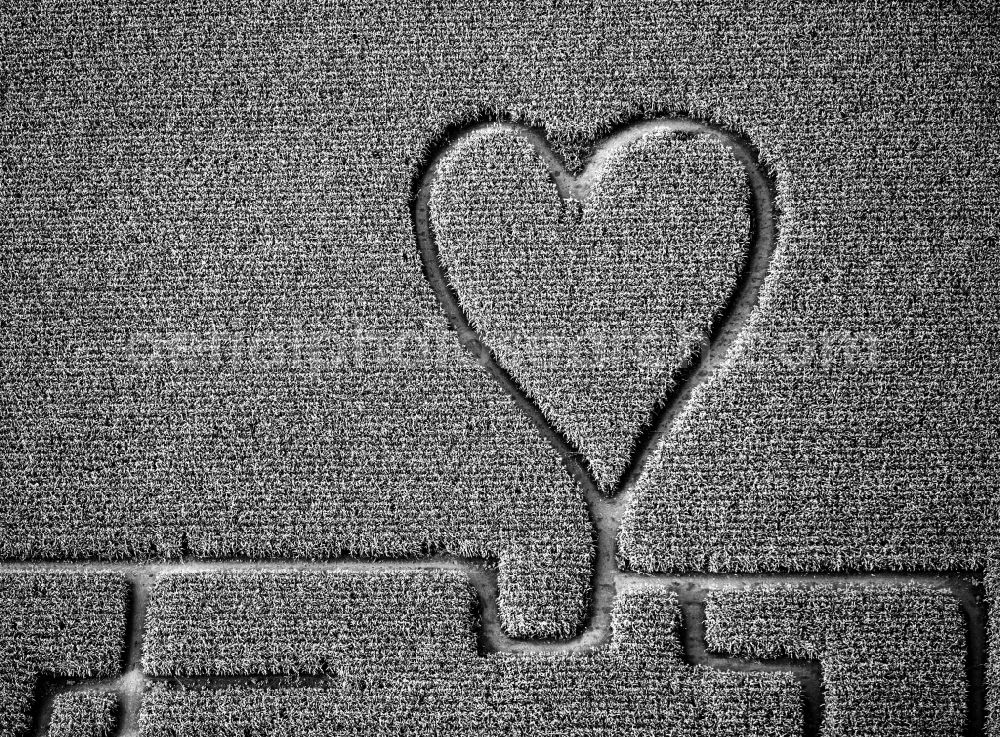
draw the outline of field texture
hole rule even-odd
[[[951,593],[910,586],[885,587],[816,585],[768,586],[711,593],[706,606],[707,643],[712,649],[755,658],[793,657],[820,661],[825,705],[823,735],[963,735],[967,724],[966,627],[961,610]]]
[[[117,696],[112,692],[96,690],[82,690],[61,692],[55,697],[49,723],[49,737],[104,737],[112,733],[116,725]]]
[[[799,684],[787,673],[728,673],[684,663],[678,629],[679,610],[674,593],[663,589],[643,588],[621,592],[614,614],[614,641],[598,655],[479,655],[469,619],[473,598],[461,575],[422,574],[373,577],[369,574],[252,573],[245,575],[199,574],[167,578],[153,592],[171,603],[150,613],[147,670],[150,674],[326,674],[326,679],[261,687],[231,682],[207,689],[155,686],[146,699],[155,737],[193,737],[204,734],[347,735],[567,735],[628,734],[697,735],[794,734],[801,730]],[[348,629],[359,608],[376,617],[364,633]],[[294,603],[275,606],[275,594],[295,592]],[[329,633],[346,630],[356,636],[340,641]],[[382,628],[379,617],[398,617]],[[276,724],[276,711],[287,716]]]
[[[431,198],[436,243],[449,278],[473,327],[547,417],[587,458],[596,481],[606,490],[613,489],[630,464],[637,436],[672,387],[675,372],[689,362],[694,349],[706,341],[712,322],[732,295],[750,243],[749,191],[743,168],[722,144],[704,137],[686,141],[666,132],[651,132],[634,141],[605,145],[607,160],[588,166],[586,189],[560,193],[546,163],[529,140],[512,128],[502,127],[480,131],[451,148],[434,182]]]
[[[0,698],[0,736],[21,734],[32,725],[31,710],[33,697],[46,680],[72,678],[111,679],[121,672],[127,626],[127,582],[122,576],[110,574],[90,575],[63,573],[5,572],[0,575]],[[65,733],[72,725],[74,733],[99,734],[100,710],[83,715],[76,700],[68,700],[63,694],[55,708],[52,724],[53,733]]]
[[[1000,16],[991,2],[701,1],[359,2],[100,2],[0,4],[0,737],[224,735],[763,735],[1000,737],[1000,631],[990,615],[1000,593],[1000,421]]]

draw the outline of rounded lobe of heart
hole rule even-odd
[[[590,189],[583,203],[560,191],[550,167],[527,132],[496,125],[461,138],[441,159],[430,193],[430,219],[441,263],[467,317],[485,345],[549,420],[583,455],[602,490],[611,492],[629,466],[637,441],[665,398],[677,388],[677,377],[699,346],[706,345],[711,328],[735,290],[751,243],[750,192],[745,169],[722,143],[709,135],[680,137],[668,131],[651,131],[608,152],[600,168],[582,174]]]

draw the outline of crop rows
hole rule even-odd
[[[635,121],[681,115],[727,129],[753,145],[776,187],[777,248],[757,305],[721,368],[699,385],[644,466],[619,537],[622,564],[646,573],[708,572],[980,570],[999,546],[1000,260],[999,13],[989,0],[772,0],[583,1],[512,0],[169,3],[84,0],[68,3],[4,2],[0,24],[0,560],[409,559],[438,552],[499,562],[500,619],[515,637],[569,637],[585,617],[594,544],[583,496],[546,440],[456,338],[427,280],[414,231],[414,191],[430,160],[469,126],[496,118],[542,130],[553,151],[577,174],[597,141]],[[730,288],[747,224],[732,163],[704,139],[657,141],[625,151],[582,206],[561,200],[533,152],[487,136],[454,182],[479,187],[454,214],[477,215],[495,239],[462,253],[451,270],[471,312],[493,315],[491,340],[538,338],[542,347],[517,375],[589,458],[605,490],[628,464],[632,440]],[[305,732],[342,712],[377,730],[411,723],[406,703],[443,730],[520,729],[639,732],[733,719],[718,731],[754,736],[798,729],[797,684],[777,676],[708,673],[653,651],[665,628],[593,658],[473,659],[421,660],[429,671],[370,673],[382,644],[358,660],[351,691],[152,688],[147,709],[180,734],[235,731],[266,719]],[[108,676],[120,665],[125,583],[112,575],[79,582],[55,573],[0,576],[0,733],[19,731],[36,678]],[[190,668],[194,632],[215,643],[231,668],[330,668],[319,645],[300,651],[274,634],[259,653],[226,652],[184,602],[213,602],[180,585],[172,614],[194,628],[160,649],[163,667]],[[943,634],[925,663],[942,687],[909,713],[886,682],[868,684],[895,708],[876,735],[920,716],[934,729],[957,728],[954,643]],[[789,622],[806,609],[824,624],[838,616],[838,599],[749,592],[738,624],[767,634],[765,603]],[[310,601],[317,583],[305,580],[287,602],[267,593],[280,620],[297,606],[337,628],[346,620]],[[653,298],[669,283],[699,308],[684,322],[639,333],[670,304]],[[338,659],[366,622],[391,619],[359,603],[347,633],[327,633]],[[710,217],[715,271],[698,281],[701,252],[684,248]],[[528,259],[541,245],[559,250],[573,268]],[[927,623],[946,625],[932,598],[913,596]],[[1000,688],[1000,656],[987,669],[992,704]],[[474,261],[522,286],[461,270]],[[658,262],[654,227],[665,242],[682,244]],[[407,604],[386,597],[377,606],[405,613]],[[886,601],[897,622],[924,627]],[[771,653],[764,641],[731,644]],[[638,249],[605,252],[605,241]],[[500,201],[522,213],[489,211]],[[826,659],[839,668],[833,639]]]
[[[642,569],[974,568],[996,533],[982,518],[995,488],[997,361],[997,141],[981,133],[995,118],[996,14],[932,2],[816,3],[781,0],[756,11],[730,2],[514,4],[455,3],[446,9],[415,3],[288,4],[270,15],[228,4],[175,9],[88,2],[42,14],[20,3],[4,12],[2,167],[3,400],[0,415],[0,552],[5,557],[334,557],[346,552],[402,558],[432,548],[511,560],[503,612],[519,635],[554,635],[574,630],[581,615],[591,545],[585,510],[552,450],[476,362],[460,350],[421,271],[410,209],[413,183],[449,127],[496,113],[544,129],[555,151],[579,165],[594,141],[627,121],[679,111],[733,129],[755,144],[779,187],[779,247],[758,312],[728,367],[700,392],[650,468],[622,538],[628,560]],[[562,402],[581,403],[589,393],[572,384]],[[539,294],[565,294],[565,280],[539,287]]]
[[[142,666],[148,675],[261,674],[340,674],[362,660],[387,670],[399,670],[401,662],[417,662],[423,659],[460,659],[476,652],[476,641],[470,638],[475,602],[465,574],[458,572],[365,571],[361,572],[295,572],[225,571],[209,574],[172,574],[159,578],[151,588]]]
[[[383,731],[392,733],[601,735],[628,732],[687,735],[791,734],[803,729],[802,686],[790,666],[733,667],[717,660],[705,667],[681,621],[681,599],[671,583],[622,583],[612,611],[612,641],[596,649],[519,653],[483,651],[475,617],[478,604],[465,572],[459,570],[374,567],[263,570],[244,567],[160,573],[147,588],[142,624],[125,622],[125,582],[120,574],[16,571],[4,574],[4,590],[19,598],[1,620],[9,671],[0,678],[8,710],[2,734],[18,735],[27,723],[27,707],[42,708],[47,697],[50,735],[105,734],[114,723],[120,688],[128,689],[130,724],[149,736],[234,735],[263,730],[273,734],[360,735]],[[967,625],[954,592],[928,584],[834,583],[738,584],[707,590],[704,645],[717,656],[781,662],[782,657],[819,663],[824,697],[823,736],[961,734],[968,720]],[[125,658],[125,633],[141,625],[142,652],[126,654],[143,671],[116,682]],[[67,692],[57,690],[66,678],[80,683]],[[53,676],[57,692],[35,686]]]
[[[125,650],[128,586],[124,578],[115,574],[85,574],[53,572],[0,572],[0,735],[14,737],[28,727],[33,698],[40,680],[49,677],[108,678],[120,674]],[[73,703],[61,701],[59,728],[85,728],[87,723],[80,709]]]
[[[392,574],[295,572],[185,574],[166,577],[156,584],[149,614],[146,667],[152,674],[326,674],[327,680],[297,686],[228,685],[206,689],[155,684],[145,696],[143,722],[150,737],[191,737],[204,734],[343,735],[397,734],[402,735],[549,735],[660,734],[684,737],[696,735],[795,734],[801,727],[799,684],[789,674],[729,673],[686,664],[682,656],[677,599],[671,591],[651,587],[631,589],[619,596],[614,613],[614,640],[609,648],[591,654],[479,656],[469,618],[471,594],[461,574],[433,572]],[[351,619],[353,640],[342,639]]]
[[[749,12],[727,3],[669,13],[669,19],[636,28],[642,43],[667,38],[678,59],[639,66],[665,83],[677,107],[723,120],[756,143],[777,184],[778,245],[758,309],[724,367],[700,387],[639,484],[622,528],[622,552],[632,567],[646,571],[967,570],[979,567],[997,543],[997,521],[989,512],[1000,475],[997,425],[1000,367],[996,325],[1000,324],[997,140],[983,134],[998,107],[994,76],[998,14],[990,3],[877,2],[808,4],[779,2]],[[688,81],[671,85],[669,73]]]
[[[713,592],[706,602],[706,642],[710,648],[737,656],[768,659],[787,657],[817,660],[821,663],[825,701],[823,737],[870,735],[902,737],[963,734],[968,715],[968,682],[966,674],[966,624],[952,592],[917,585],[895,586],[809,584],[805,585],[771,585]]]
[[[509,127],[493,127],[471,135],[451,147],[435,175],[430,202],[434,239],[447,276],[470,322],[498,360],[557,428],[579,449],[602,489],[613,490],[628,466],[641,431],[675,383],[675,376],[707,338],[709,328],[732,292],[751,240],[745,170],[720,142],[703,136],[689,140],[661,130],[605,150],[608,158],[582,176],[589,190],[560,192],[548,166],[529,134]]]
[[[116,711],[118,704],[117,696],[113,692],[93,690],[81,690],[61,692],[55,696],[49,723],[48,737],[107,737],[116,726]]]
[[[414,557],[438,550],[502,562],[501,616],[511,632],[524,636],[566,637],[580,625],[590,573],[591,535],[585,507],[553,450],[452,336],[420,270],[409,211],[411,168],[404,162],[429,140],[375,108],[348,74],[356,48],[344,18],[364,24],[371,10],[407,18],[403,7],[289,5],[274,14],[216,4],[168,9],[87,1],[47,12],[14,3],[0,12],[0,77],[11,82],[1,101],[0,280],[4,319],[0,342],[0,558],[261,558]],[[317,85],[332,92],[320,102],[304,91]],[[400,81],[384,67],[389,85]]]

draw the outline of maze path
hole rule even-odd
[[[622,573],[617,584],[621,593],[611,616],[615,633],[596,645],[579,639],[572,644],[513,641],[500,630],[490,610],[495,608],[495,570],[486,563],[442,557],[415,561],[227,561],[162,564],[5,564],[0,576],[56,571],[120,576],[131,583],[132,598],[123,636],[127,646],[121,675],[93,679],[49,673],[36,693],[32,723],[33,734],[46,735],[54,701],[60,693],[84,691],[116,693],[121,706],[118,735],[136,735],[150,689],[175,688],[193,692],[235,688],[242,693],[328,687],[337,683],[337,662],[364,663],[378,654],[346,642],[343,636],[378,637],[377,616],[358,622],[362,633],[340,623],[342,632],[329,631],[336,624],[319,622],[313,634],[303,634],[301,617],[310,616],[307,604],[343,598],[349,589],[335,582],[412,575],[414,599],[423,592],[444,602],[423,620],[424,626],[442,619],[452,633],[443,640],[418,628],[394,630],[380,651],[404,653],[396,665],[420,682],[419,662],[446,662],[469,672],[470,683],[503,676],[509,669],[527,668],[543,684],[583,666],[587,679],[639,661],[666,668],[660,679],[702,677],[708,672],[792,677],[802,710],[798,717],[806,734],[822,733],[824,676],[819,660],[769,656],[763,660],[747,657],[736,644],[732,652],[710,650],[740,633],[720,621],[740,622],[740,611],[724,605],[763,587],[783,586],[800,591],[842,589],[866,590],[885,597],[915,589],[954,602],[955,617],[967,645],[964,667],[968,683],[946,686],[967,689],[969,697],[962,714],[971,734],[982,734],[982,653],[985,648],[985,614],[975,574],[901,576],[896,574],[785,576],[656,576]],[[286,609],[274,609],[275,598],[261,611],[272,612],[269,646],[255,667],[228,660],[224,652],[245,652],[247,648],[226,649],[219,638],[240,637],[241,627],[249,631],[242,599],[255,596],[246,576],[277,583],[272,592],[303,577],[320,583],[298,609],[295,589],[289,588]],[[158,605],[163,585],[179,577],[203,592],[203,597]],[[896,675],[901,682],[885,686],[886,694],[919,692],[928,675],[918,669]],[[389,620],[417,621],[427,603],[395,600],[402,609],[382,614]],[[318,651],[328,654],[312,663],[286,661],[279,652]],[[721,680],[714,698],[737,699],[742,682]],[[667,601],[665,614],[641,597],[652,595]],[[354,601],[353,622],[365,611],[364,601]],[[452,588],[427,585],[433,579],[453,581]],[[920,649],[921,642],[899,642],[899,648]],[[676,622],[665,629],[657,621]],[[329,596],[316,596],[328,586]],[[201,615],[211,616],[199,626]]]

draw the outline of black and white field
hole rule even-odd
[[[0,6],[0,737],[780,737],[1000,737],[1000,634],[990,614],[1000,586],[1000,11],[990,1],[684,0],[376,0],[3,2]]]

